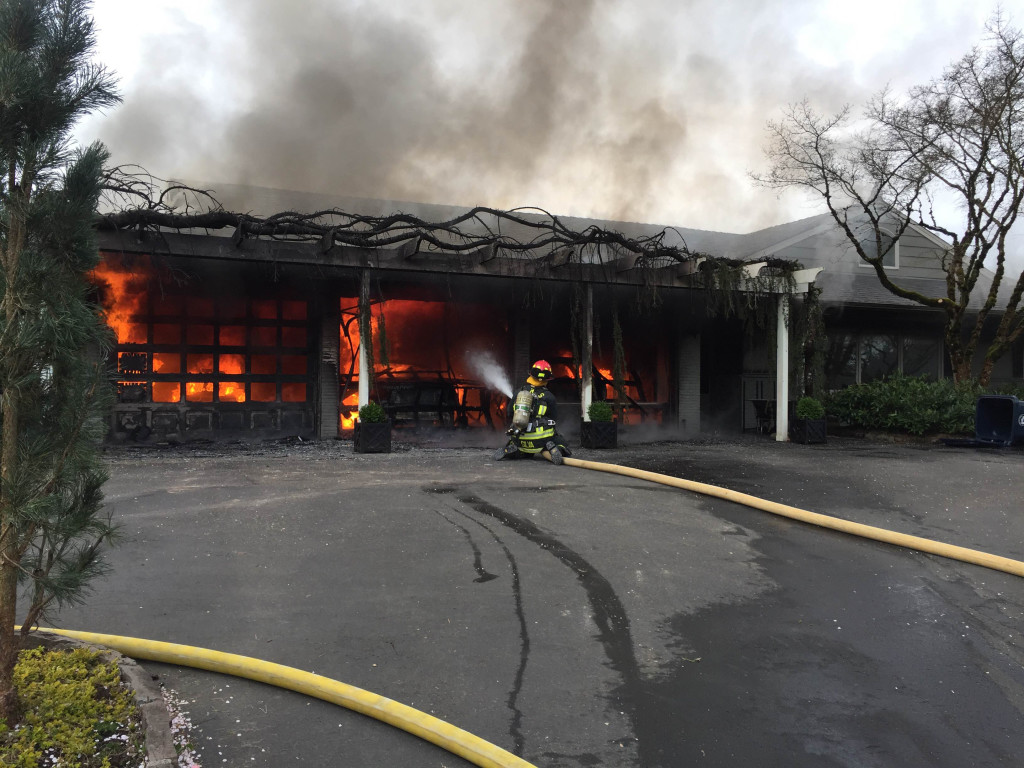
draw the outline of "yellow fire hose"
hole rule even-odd
[[[562,460],[566,465],[646,480],[720,498],[777,515],[850,534],[973,564],[1024,577],[1024,562],[971,549],[811,512],[720,487],[653,472],[606,463],[587,461],[567,457]],[[550,461],[550,455],[545,450],[544,454]]]
[[[482,768],[536,768],[532,764],[468,732],[430,715],[387,698],[341,682],[294,668],[249,657],[196,647],[122,636],[60,629],[43,630],[89,643],[109,647],[129,657],[197,668],[240,677],[288,689],[348,708],[401,729],[457,755]]]

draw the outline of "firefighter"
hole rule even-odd
[[[546,449],[555,465],[561,465],[565,456],[571,455],[565,441],[556,429],[557,401],[546,385],[552,374],[552,368],[546,360],[537,360],[532,366],[526,384],[517,394],[513,404],[513,414],[512,425],[507,431],[509,442],[494,454],[494,460],[540,456]]]

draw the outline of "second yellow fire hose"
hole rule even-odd
[[[566,465],[617,474],[650,481],[724,499],[753,508],[818,526],[878,541],[945,557],[1024,577],[1024,562],[967,548],[815,513],[720,487],[648,471],[612,464],[568,458],[562,459]]]

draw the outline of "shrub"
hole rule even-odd
[[[829,416],[840,424],[862,428],[922,435],[927,433],[974,434],[974,419],[977,397],[984,392],[976,385],[956,385],[950,380],[933,381],[926,378],[895,375],[877,381],[848,387],[831,394],[827,401]]]
[[[385,409],[378,403],[371,401],[359,408],[359,421],[365,423],[384,423],[387,419],[387,415]]]
[[[33,768],[42,765],[58,765],[70,768],[106,768],[113,765],[137,765],[141,762],[142,742],[138,714],[131,689],[122,683],[119,670],[115,662],[105,662],[100,654],[92,650],[48,651],[39,648],[20,652],[16,667],[14,682],[23,710],[23,720],[13,730],[0,720],[0,765]]]
[[[804,396],[799,399],[796,405],[795,412],[797,418],[807,420],[815,420],[822,419],[825,414],[825,409],[822,403],[814,397]]]
[[[1011,395],[1015,396],[1020,400],[1024,400],[1024,384],[1014,383],[1002,383],[1004,384],[994,385],[991,389],[991,394]]]
[[[613,410],[611,404],[605,401],[594,401],[589,404],[587,411],[588,416],[591,422],[611,422],[613,419]]]

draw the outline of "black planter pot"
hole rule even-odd
[[[617,448],[617,422],[581,422],[581,444],[583,448],[602,449]]]
[[[391,421],[367,423],[356,421],[353,439],[355,452],[364,453],[391,453]]]
[[[795,442],[806,444],[819,444],[827,442],[826,419],[800,419],[798,418],[793,420],[790,426],[790,439]]]

